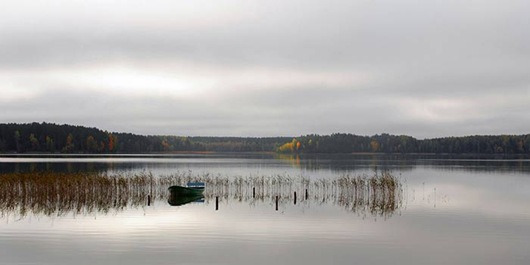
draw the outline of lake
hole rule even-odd
[[[0,264],[318,264],[530,264],[530,160],[525,158],[458,156],[378,155],[314,155],[300,156],[261,154],[174,154],[170,155],[86,155],[53,156],[33,155],[4,155],[0,157],[0,178],[36,172],[46,178],[88,172],[132,178],[139,175],[171,180],[171,176],[185,176],[190,179],[208,179],[204,197],[174,206],[168,203],[167,187],[159,183],[158,193],[148,200],[143,193],[133,190],[130,197],[121,198],[113,185],[111,193],[92,193],[93,204],[49,204],[48,199],[38,202],[30,193],[18,198],[9,190],[3,189],[0,220]],[[367,177],[390,173],[399,183],[395,201],[375,201],[375,189],[359,200],[348,200],[352,195],[336,180],[359,176]],[[223,191],[222,181],[232,183]]]

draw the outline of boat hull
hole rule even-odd
[[[204,188],[191,188],[179,186],[172,186],[168,188],[168,189],[173,197],[173,195],[178,196],[187,196],[202,195]]]

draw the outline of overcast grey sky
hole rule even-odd
[[[312,133],[325,134],[341,132],[369,135],[378,133],[407,134],[420,138],[457,135],[530,133],[530,0],[408,0],[292,1],[280,0],[254,1],[194,0],[184,1],[124,0],[120,1],[104,0],[84,1],[62,0],[42,1],[0,1],[0,122],[56,122],[97,127],[105,130],[147,134],[243,136],[294,136]]]

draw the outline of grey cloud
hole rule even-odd
[[[458,56],[461,61],[468,55],[489,58],[499,51],[498,46],[510,47],[500,55],[512,54],[528,56],[527,49],[529,25],[517,15],[523,15],[515,4],[505,10],[475,10],[475,6],[463,7],[454,2],[436,7],[431,4],[412,1],[387,1],[358,4],[350,4],[339,1],[334,3],[311,2],[304,1],[296,3],[268,4],[258,5],[257,10],[247,10],[256,13],[254,19],[245,19],[240,23],[216,27],[195,28],[190,22],[189,29],[180,23],[156,27],[145,27],[116,23],[104,16],[101,22],[95,17],[88,21],[61,21],[61,16],[54,19],[65,24],[43,22],[33,30],[25,28],[19,31],[7,31],[7,40],[4,44],[3,62],[25,61],[29,63],[50,62],[66,63],[81,60],[104,60],[109,57],[144,60],[154,57],[158,59],[176,59],[181,58],[210,62],[276,64],[290,64],[297,67],[301,65],[317,67],[329,67],[349,65],[369,66],[373,64],[379,69],[378,63],[390,63],[402,64],[402,60],[415,62],[427,56],[434,61],[451,56]]]
[[[526,106],[518,102],[515,108],[510,108],[510,101],[485,113],[491,115],[470,119],[464,118],[449,122],[440,122],[418,119],[407,113],[406,107],[392,104],[392,100],[400,101],[373,91],[338,89],[330,91],[317,88],[309,89],[300,89],[264,91],[260,93],[243,92],[235,96],[229,96],[209,101],[180,99],[162,96],[140,97],[124,94],[111,97],[101,92],[72,92],[67,89],[57,89],[34,99],[8,103],[1,107],[5,110],[0,117],[3,122],[21,122],[42,121],[78,124],[81,120],[83,125],[99,127],[111,131],[121,131],[145,134],[254,136],[272,136],[277,135],[294,136],[304,133],[320,133],[349,132],[361,134],[372,134],[384,132],[413,135],[419,137],[428,137],[459,134],[478,134],[511,133],[524,132],[529,121],[527,115],[513,115],[525,112]],[[496,105],[485,102],[483,107],[486,111]],[[456,133],[452,127],[456,125],[460,128]],[[515,120],[505,119],[513,116]]]
[[[136,97],[130,95],[112,96],[101,89],[97,92],[81,83],[70,88],[61,83],[31,82],[17,85],[38,87],[45,92],[33,100],[2,102],[0,121],[28,121],[41,120],[89,125],[111,130],[151,134],[210,135],[297,135],[307,133],[349,132],[367,134],[386,132],[408,134],[419,137],[490,133],[528,133],[528,108],[524,102],[530,101],[530,20],[525,11],[530,9],[528,1],[389,1],[279,1],[227,3],[237,7],[223,12],[225,1],[213,10],[195,5],[184,20],[170,14],[178,11],[178,4],[171,2],[155,2],[149,7],[112,5],[107,10],[96,4],[80,7],[67,4],[64,10],[44,8],[43,13],[25,11],[22,7],[3,8],[0,12],[0,67],[2,73],[39,71],[52,68],[93,67],[117,62],[134,67],[178,64],[182,67],[204,68],[220,76],[230,71],[235,77],[240,70],[257,68],[272,71],[298,71],[309,75],[321,73],[361,73],[370,78],[365,82],[345,81],[338,86],[332,75],[301,85],[286,84],[268,87],[259,80],[247,87],[220,83],[214,99],[179,99],[167,95]],[[427,103],[438,100],[454,101],[462,110],[449,107],[430,108]],[[441,117],[437,120],[414,115],[413,108],[424,108]],[[469,102],[467,107],[457,104]]]

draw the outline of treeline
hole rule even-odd
[[[81,126],[61,125],[46,123],[12,124],[0,124],[0,152],[7,153],[123,153],[154,153],[161,152],[194,151],[239,152],[273,152],[277,147],[292,138],[281,137],[259,138],[227,137],[190,137],[168,136],[146,136],[127,133],[118,133],[103,131],[96,128],[89,128]]]
[[[462,154],[466,153],[485,154],[530,154],[530,135],[469,136],[463,137],[453,137],[419,140],[410,136],[385,134],[370,136],[362,136],[350,134],[308,135],[295,138],[285,137],[252,138],[242,137],[191,137],[169,136],[146,136],[127,133],[115,133],[87,127],[46,123],[12,124],[0,124],[0,152],[5,153],[151,153],[186,151],[243,152],[268,152],[275,151],[281,153],[435,153]]]
[[[308,135],[295,138],[285,143],[277,148],[277,152],[284,153],[405,153],[466,154],[470,153],[479,154],[530,154],[530,135],[514,135],[480,136],[452,137],[419,140],[409,136],[400,135],[400,136],[385,134],[370,136],[361,136],[350,134],[334,134],[330,135]]]

